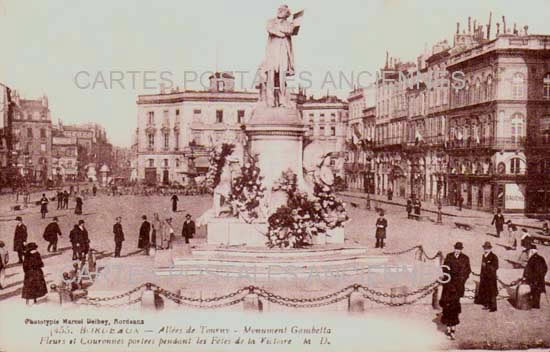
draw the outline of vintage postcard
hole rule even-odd
[[[548,1],[443,1],[367,0],[322,1],[124,0],[118,1],[0,0],[0,351],[425,351],[550,349],[550,29]]]

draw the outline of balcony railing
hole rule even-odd
[[[478,139],[474,139],[469,137],[470,138],[459,140],[457,139],[449,141],[447,147],[450,149],[464,149],[483,148],[504,149],[521,148],[526,145],[526,141],[525,137],[501,137],[495,138],[491,137]]]
[[[544,135],[546,136],[531,137],[527,138],[525,145],[529,148],[550,148],[550,135]]]

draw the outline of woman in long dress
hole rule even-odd
[[[162,224],[161,239],[161,249],[169,249],[171,246],[171,240],[174,233],[174,231],[171,224],[171,218],[167,218]]]
[[[162,221],[161,221],[158,213],[154,213],[154,215],[152,223],[152,228],[151,241],[150,243],[152,248],[157,249],[158,249],[157,242],[157,237],[161,238],[160,237],[162,232],[163,225]]]
[[[26,300],[27,305],[32,298],[35,304],[37,299],[46,295],[47,293],[47,288],[42,269],[44,266],[41,256],[37,251],[38,246],[34,242],[30,242],[27,246],[23,264],[24,275],[24,279],[22,293],[22,298]]]

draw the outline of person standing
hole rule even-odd
[[[379,217],[376,222],[376,234],[375,232],[376,243],[375,248],[384,248],[384,240],[386,237],[387,220],[385,219],[383,210],[381,210],[379,214]]]
[[[393,197],[393,191],[391,187],[389,187],[387,193],[388,200],[391,201]]]
[[[406,206],[407,218],[410,219],[411,217],[412,210],[413,206],[413,202],[411,198],[409,197],[407,200]]]
[[[95,184],[94,183],[92,188],[93,196],[95,197],[97,192],[97,188]]]
[[[182,235],[185,239],[185,243],[189,245],[189,239],[194,237],[195,231],[195,223],[192,219],[191,221],[191,216],[190,214],[186,214],[186,219],[184,222],[182,230]]]
[[[57,248],[58,236],[62,236],[62,234],[58,224],[58,218],[54,217],[51,223],[46,226],[43,236],[45,240],[49,243],[47,250],[49,252],[57,252]]]
[[[462,211],[464,199],[462,195],[463,194],[459,194],[458,199],[458,205],[459,211]]]
[[[78,230],[79,252],[79,260],[81,261],[85,261],[85,260],[90,248],[90,241],[88,232],[86,228],[85,229],[85,224],[84,220],[80,219],[78,225]]]
[[[47,293],[47,288],[42,269],[44,265],[40,255],[37,250],[38,246],[33,241],[27,245],[23,266],[24,276],[22,294],[22,298],[26,300],[27,305],[32,298],[35,304],[37,299],[46,295]]]
[[[462,253],[463,245],[460,241],[454,244],[454,251],[446,255],[443,266],[443,273],[449,276],[448,281],[443,284],[442,296],[439,303],[442,308],[442,312],[441,323],[447,326],[446,334],[451,340],[455,340],[455,328],[460,323],[459,316],[461,309],[460,298],[464,296],[465,288],[465,283],[471,272],[469,257]]]
[[[122,248],[122,242],[125,240],[123,231],[121,223],[121,217],[116,217],[116,222],[113,227],[114,238],[115,246],[115,250],[114,257],[120,257],[120,253]]]
[[[149,255],[151,225],[147,220],[146,214],[142,216],[143,222],[141,225],[139,233],[138,246],[139,249],[143,249],[145,253],[145,255]]]
[[[497,256],[492,251],[492,246],[490,242],[486,241],[483,246],[484,252],[482,256],[480,275],[480,280],[478,293],[474,303],[484,305],[483,309],[489,310],[489,312],[495,312],[497,309],[497,305],[496,298],[498,294],[497,281],[497,272],[499,265]]]
[[[8,252],[5,247],[5,243],[4,242],[0,240],[0,289],[3,289],[5,285],[5,278],[6,278],[5,274],[5,270],[7,265],[9,261],[9,256]]]
[[[72,260],[77,260],[80,256],[80,231],[79,227],[76,223],[71,231],[70,230],[69,237],[72,247],[73,254],[72,256]]]
[[[163,229],[163,225],[162,221],[161,221],[158,213],[154,213],[154,217],[152,225],[152,229],[151,240],[150,242],[152,247],[157,250],[157,238],[160,238]]]
[[[496,237],[500,237],[500,235],[503,230],[504,225],[505,221],[504,217],[501,213],[501,209],[499,208],[498,207],[497,211],[492,220],[491,225],[495,225],[496,235]]]
[[[161,249],[169,249],[171,245],[171,239],[173,235],[174,231],[171,224],[171,218],[166,218],[162,225],[161,238]]]
[[[40,199],[41,213],[42,219],[44,219],[48,211],[47,206],[49,202],[45,194],[42,194],[42,198]]]
[[[59,210],[63,208],[63,194],[62,190],[58,190],[56,197],[57,201],[57,210]]]
[[[82,215],[82,211],[83,201],[80,195],[77,195],[75,199],[76,204],[75,209],[75,214],[80,215]]]
[[[173,212],[177,212],[177,204],[179,200],[179,199],[176,194],[173,194],[172,198],[171,196],[172,206],[172,210]]]
[[[417,198],[415,198],[413,202],[414,211],[415,215],[417,215],[419,217],[421,212],[421,203],[419,199]],[[420,219],[418,218],[417,218],[418,221]]]
[[[64,190],[63,195],[63,209],[68,209],[69,197],[69,192],[66,190]]]
[[[531,244],[529,251],[529,259],[523,273],[523,279],[530,287],[530,293],[529,295],[531,307],[535,309],[540,309],[540,297],[543,292],[546,292],[545,283],[545,277],[548,270],[547,264],[544,258],[538,254],[536,245]]]
[[[529,257],[529,251],[531,247],[533,240],[526,228],[522,228],[522,235],[520,240],[521,250],[520,254],[518,258],[518,262],[527,262],[527,261]]]
[[[18,255],[18,263],[22,265],[24,255],[26,242],[28,237],[27,228],[20,216],[16,217],[17,224],[15,229],[14,238],[14,242],[13,240],[14,245],[13,249]]]

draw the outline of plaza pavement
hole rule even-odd
[[[40,219],[39,207],[32,204],[30,208],[17,212],[2,209],[0,213],[0,237],[11,251],[16,215],[22,215],[29,231],[29,241],[37,242],[45,263],[45,273],[48,284],[59,282],[61,273],[70,269],[72,262],[68,232],[81,217],[85,220],[90,236],[92,248],[100,252],[98,259],[99,266],[115,261],[124,265],[142,265],[150,268],[154,263],[153,259],[141,255],[136,248],[141,215],[146,214],[151,219],[154,212],[160,213],[162,217],[173,216],[176,235],[180,234],[185,215],[188,211],[195,219],[211,206],[212,198],[207,196],[181,196],[178,213],[172,213],[169,197],[151,196],[122,196],[112,197],[101,194],[97,197],[90,197],[84,200],[83,216],[74,215],[74,203],[71,198],[68,210],[55,210],[55,204],[51,202],[47,219]],[[455,229],[450,218],[445,217],[443,226],[430,221],[420,221],[408,220],[402,205],[384,204],[380,206],[385,209],[389,225],[388,230],[387,247],[382,250],[373,248],[376,212],[349,206],[352,198],[342,197],[347,204],[346,208],[352,220],[346,224],[346,243],[368,246],[370,253],[379,254],[403,250],[421,244],[429,256],[441,249],[445,254],[451,251],[454,243],[458,241],[464,242],[464,251],[470,258],[474,272],[479,272],[482,252],[481,244],[489,239],[493,244],[495,253],[500,259],[502,281],[509,282],[518,277],[509,274],[522,273],[505,260],[515,259],[517,254],[498,245],[499,239],[485,235],[493,228],[488,221],[478,221],[473,231]],[[505,300],[500,300],[498,312],[490,314],[473,304],[465,302],[456,341],[443,344],[442,349],[453,348],[520,348],[550,346],[550,305],[542,296],[542,310],[518,311]],[[408,322],[432,322],[434,334],[443,334],[434,309],[428,304],[398,307],[368,306],[365,317],[392,317],[404,319]],[[310,294],[316,296],[338,290],[341,286],[333,282],[276,284],[266,288],[276,290],[279,294],[291,297]],[[9,305],[22,303],[21,294],[23,276],[20,264],[10,264],[7,270],[7,287],[0,291],[0,311]],[[221,295],[245,282],[233,281],[227,284],[214,280],[194,281],[181,288],[187,294]],[[53,216],[58,216],[63,235],[58,244],[62,252],[58,254],[46,253],[46,242],[41,238],[44,228]],[[114,247],[112,229],[116,216],[121,216],[126,239],[123,246],[122,258],[112,258]],[[400,256],[392,256],[395,262],[414,263],[414,251]],[[541,254],[550,262],[550,247],[539,246]],[[202,227],[194,243],[204,242],[205,233]],[[178,289],[170,286],[170,278],[165,278],[166,289]],[[16,253],[10,251],[11,263],[16,262]],[[483,214],[479,214],[479,219],[487,219]],[[134,282],[136,286],[144,282]]]

